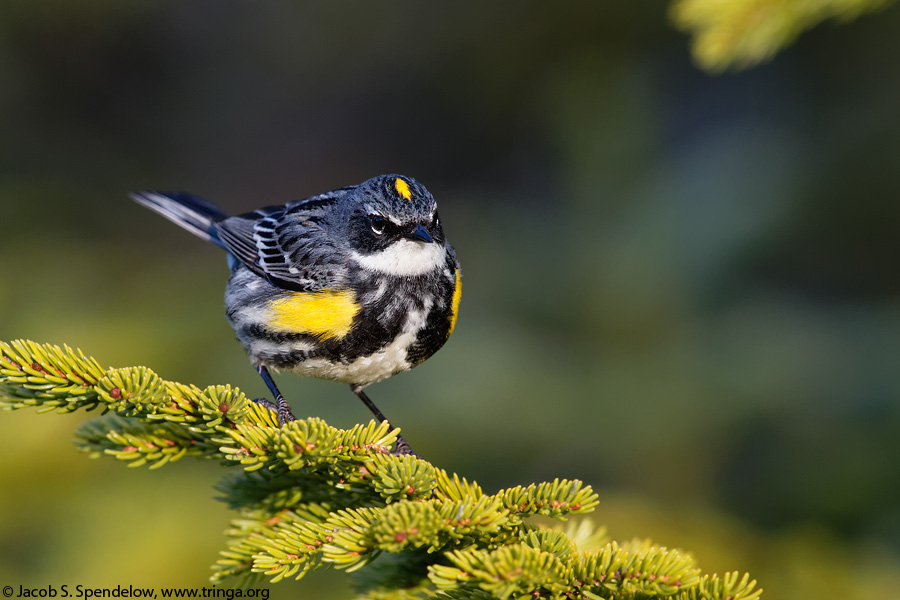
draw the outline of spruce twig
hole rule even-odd
[[[33,407],[40,411],[101,410],[105,415],[78,428],[77,444],[92,456],[111,456],[130,465],[156,468],[192,455],[243,468],[226,476],[218,486],[222,500],[239,513],[227,533],[229,541],[214,569],[213,582],[249,586],[266,577],[274,582],[329,566],[350,571],[361,570],[361,594],[367,598],[505,599],[510,598],[650,598],[754,600],[762,593],[748,575],[736,573],[720,576],[702,573],[690,555],[642,541],[618,544],[588,522],[551,528],[533,524],[528,518],[540,514],[560,521],[595,509],[598,495],[580,481],[559,479],[486,494],[478,485],[413,456],[393,456],[387,453],[399,434],[386,423],[371,422],[341,431],[316,418],[293,421],[279,428],[276,415],[245,397],[238,389],[223,385],[200,388],[164,380],[146,366],[106,370],[79,350],[20,340],[0,344],[0,407],[10,410]]]

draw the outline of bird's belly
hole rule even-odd
[[[373,353],[350,360],[334,360],[322,357],[311,357],[288,368],[293,372],[300,375],[333,380],[350,384],[367,385],[387,378],[400,372],[408,370],[413,366],[407,358],[407,349],[415,341],[417,330],[403,332],[390,343]]]
[[[416,364],[409,360],[409,349],[416,341],[420,330],[426,325],[427,311],[412,310],[407,313],[402,326],[392,340],[370,350],[362,351],[364,342],[353,335],[339,340],[335,339],[323,341],[304,336],[297,338],[289,335],[276,339],[263,339],[256,335],[243,341],[254,364],[267,366],[280,371],[290,371],[299,375],[331,380],[350,384],[367,385],[387,378],[400,372],[408,370]]]
[[[448,334],[451,317],[450,298],[443,299],[447,290],[427,288],[404,289],[393,286],[389,280],[380,281],[355,293],[344,290],[323,290],[315,293],[285,292],[240,270],[232,276],[226,296],[227,316],[253,364],[300,375],[358,385],[368,385],[412,368],[426,359],[442,346]],[[447,283],[442,278],[434,283]]]

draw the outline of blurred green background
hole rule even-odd
[[[559,477],[581,478],[600,491],[601,504],[594,516],[619,540],[638,536],[694,551],[704,571],[749,570],[771,598],[867,598],[900,596],[900,120],[900,10],[895,8],[846,26],[819,26],[767,65],[737,74],[708,76],[691,64],[688,39],[669,25],[663,2],[399,3],[90,0],[83,2],[5,0],[0,9],[0,335],[77,346],[108,366],[148,365],[165,378],[204,385],[229,382],[258,397],[266,393],[223,317],[222,298],[227,271],[222,253],[128,200],[130,189],[183,189],[211,198],[231,213],[293,200],[393,171],[415,176],[433,191],[463,266],[464,292],[456,335],[441,352],[416,370],[369,388],[373,398],[428,460],[478,482],[487,490]],[[190,461],[150,472],[76,454],[71,433],[86,415],[53,416],[24,411],[0,415],[0,585],[205,585],[230,516],[211,488],[224,469]],[[317,415],[342,428],[370,418],[346,386],[281,375],[278,382],[300,416]],[[342,573],[318,572],[301,582],[273,585],[272,597],[350,597],[353,591]]]

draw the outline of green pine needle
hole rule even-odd
[[[32,407],[42,412],[102,409],[105,415],[83,424],[76,433],[78,446],[93,457],[110,456],[136,467],[158,468],[187,456],[216,460],[226,467],[238,467],[218,484],[220,499],[238,513],[227,532],[228,542],[214,568],[213,582],[247,587],[265,578],[275,582],[288,578],[298,579],[323,566],[362,572],[360,594],[366,598],[473,600],[520,598],[651,598],[756,600],[761,594],[754,579],[736,572],[720,576],[701,573],[690,555],[642,541],[619,544],[606,539],[605,530],[585,520],[548,527],[529,522],[529,517],[540,515],[561,521],[596,508],[598,496],[582,481],[561,479],[486,493],[476,484],[411,455],[396,457],[388,453],[399,433],[386,423],[371,422],[341,431],[314,417],[279,426],[277,416],[229,385],[198,387],[164,380],[146,366],[103,369],[79,350],[20,340],[0,344],[0,407],[10,410]]]

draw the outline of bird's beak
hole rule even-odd
[[[424,226],[418,223],[415,228],[406,235],[407,238],[420,241],[427,243],[432,243],[433,239]]]

